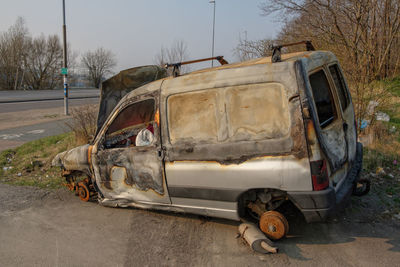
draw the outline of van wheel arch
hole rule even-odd
[[[250,189],[242,193],[238,198],[238,214],[241,219],[254,221],[258,221],[260,216],[256,213],[271,211],[276,210],[284,214],[285,216],[294,214],[298,215],[302,214],[297,206],[288,195],[286,191],[278,190],[280,189],[262,188],[258,188],[256,189]]]

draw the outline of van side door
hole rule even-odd
[[[110,117],[101,131],[98,139],[95,144],[97,149],[95,153],[92,157],[93,161],[93,167],[97,184],[105,198],[120,200],[124,200],[127,202],[145,202],[169,204],[170,202],[166,185],[164,173],[163,154],[161,148],[159,120],[158,119],[158,110],[159,96],[142,96],[131,99],[115,110]]]

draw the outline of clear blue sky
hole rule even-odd
[[[213,5],[207,0],[109,0],[66,0],[66,8],[67,38],[73,49],[81,53],[99,47],[110,49],[117,56],[118,64],[114,71],[140,65],[152,64],[155,56],[162,46],[169,47],[174,40],[184,40],[187,44],[191,60],[211,56],[212,20]],[[236,60],[233,51],[238,42],[238,37],[246,31],[248,39],[258,39],[275,36],[279,30],[280,24],[272,17],[261,17],[258,6],[263,0],[216,0],[216,26],[215,55],[222,55],[231,62]],[[62,0],[21,0],[7,1],[3,0],[0,12],[0,31],[4,31],[15,22],[18,16],[25,18],[28,27],[33,37],[42,34],[61,34],[62,28]]]

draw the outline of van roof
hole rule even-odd
[[[228,64],[216,67],[203,69],[195,71],[188,73],[189,74],[199,73],[217,70],[233,68],[249,66],[261,64],[278,64],[276,63],[272,63],[270,55],[269,57],[263,57],[236,63]],[[330,58],[334,55],[330,52],[326,51],[301,51],[303,52],[298,52],[292,53],[282,54],[281,59],[282,62],[286,62],[295,61],[301,58],[311,58],[315,56],[320,57]]]
[[[137,89],[130,92],[125,98],[130,98],[133,96],[141,94],[144,92],[150,92],[155,91],[159,89],[158,84],[165,80],[169,80],[178,79],[181,77],[189,77],[193,75],[204,73],[212,72],[216,70],[220,70],[237,68],[265,64],[279,64],[283,62],[293,62],[299,59],[305,58],[309,60],[306,64],[313,63],[321,64],[321,62],[327,62],[331,61],[335,59],[334,53],[327,51],[303,51],[292,53],[282,54],[281,59],[282,62],[272,63],[271,57],[264,57],[250,60],[242,62],[233,63],[211,68],[202,69],[185,74],[177,77],[169,76],[150,83],[149,84]],[[312,61],[319,61],[315,62]]]

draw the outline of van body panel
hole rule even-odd
[[[170,197],[173,205],[176,199],[187,205],[196,205],[196,201],[208,199],[216,201],[237,202],[240,195],[250,189],[267,188],[282,190],[291,190],[308,191],[312,190],[310,170],[299,96],[297,84],[293,62],[284,63],[257,65],[234,69],[227,69],[211,72],[202,72],[165,81],[161,89],[161,114],[163,140],[166,153],[165,158],[165,168]],[[263,86],[273,88],[281,86],[285,94],[285,107],[288,113],[289,131],[279,138],[266,138],[259,140],[230,141],[222,138],[221,142],[215,141],[226,132],[232,131],[217,129],[218,136],[214,139],[201,143],[197,140],[179,143],[170,137],[171,118],[168,101],[174,97],[196,92],[210,92],[210,94],[197,94],[194,100],[207,96],[207,101],[216,94],[221,94],[222,104],[217,101],[215,105],[220,105],[221,113],[227,113],[230,104],[226,92],[238,88],[257,88]],[[217,123],[223,126],[223,122],[228,120],[218,118]],[[179,110],[184,113],[191,112],[182,106]],[[195,105],[187,100],[186,105]],[[210,206],[215,209],[221,206]],[[208,109],[208,116],[212,115]],[[182,202],[185,198],[188,202]]]
[[[205,191],[222,190],[232,191],[234,195],[227,195],[225,201],[236,201],[240,194],[250,189],[257,188],[271,188],[283,190],[292,190],[295,188],[301,191],[309,191],[312,187],[310,178],[308,182],[304,182],[304,177],[310,177],[309,163],[307,158],[299,160],[292,156],[265,156],[267,157],[254,158],[239,164],[224,165],[217,162],[197,161],[183,161],[167,162],[165,165],[166,174],[169,188],[182,187],[193,189],[204,189]],[[190,198],[192,194],[188,193],[186,197]],[[172,189],[170,196],[173,197]],[[218,191],[217,192],[220,197],[221,193]]]
[[[106,198],[117,199],[123,199],[133,201],[153,201],[156,203],[170,203],[168,192],[166,185],[164,171],[158,155],[157,147],[152,147],[145,150],[134,147],[129,148],[120,148],[100,151],[95,157],[95,173],[98,178],[97,183],[98,187]]]
[[[237,202],[232,202],[209,200],[203,199],[183,198],[171,197],[171,202],[173,203],[171,206],[182,209],[186,212],[198,214],[205,216],[224,218],[234,220],[240,220],[237,210]]]

